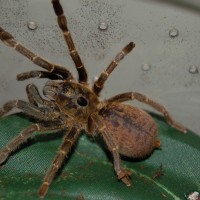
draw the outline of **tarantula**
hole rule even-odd
[[[143,157],[150,154],[156,148],[160,147],[160,142],[157,135],[157,127],[151,116],[141,109],[122,103],[128,100],[137,100],[151,106],[163,114],[169,124],[183,133],[187,132],[186,128],[180,124],[174,121],[165,107],[141,94],[136,92],[129,92],[116,95],[106,100],[102,100],[98,97],[108,77],[118,64],[135,46],[132,41],[120,51],[105,70],[100,75],[92,87],[88,83],[87,73],[83,63],[76,49],[70,33],[67,26],[67,21],[59,0],[52,0],[53,8],[57,17],[58,24],[62,32],[71,57],[76,67],[78,74],[78,82],[68,69],[48,61],[37,55],[17,42],[14,37],[2,28],[0,28],[0,38],[7,46],[11,47],[30,60],[35,64],[43,68],[48,71],[40,71],[36,70],[23,73],[17,75],[17,80],[21,81],[27,79],[36,77],[49,79],[43,89],[44,98],[40,95],[36,86],[32,84],[27,85],[26,89],[29,102],[21,100],[15,100],[5,103],[0,110],[0,116],[2,116],[14,108],[18,108],[27,114],[37,119],[39,121],[31,125],[26,128],[17,136],[7,144],[4,148],[0,150],[0,164],[4,163],[8,158],[19,146],[30,138],[35,131],[44,132],[51,130],[66,130],[63,142],[50,168],[47,173],[39,190],[39,195],[41,198],[45,196],[57,172],[60,168],[64,160],[69,153],[71,148],[79,138],[79,134],[81,130],[85,130],[88,134],[95,136],[97,132],[101,135],[112,155],[114,168],[118,178],[128,186],[132,185],[130,178],[131,173],[129,170],[122,168],[121,163],[120,155],[133,158]]]

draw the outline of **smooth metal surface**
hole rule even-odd
[[[136,45],[135,49],[123,60],[115,71],[108,80],[102,93],[102,98],[106,98],[118,93],[129,91],[137,91],[145,94],[166,106],[174,118],[188,127],[195,132],[200,135],[200,58],[199,54],[200,50],[200,1],[179,0],[104,0],[61,0],[66,15],[68,20],[70,30],[74,39],[77,48],[88,70],[91,82],[93,82],[94,77],[98,76],[120,50],[128,43],[132,40]],[[0,0],[0,26],[11,33],[20,42],[35,52],[51,61],[67,66],[74,74],[76,73],[74,65],[69,55],[63,38],[57,25],[56,18],[49,0],[45,0],[41,1],[37,0],[8,0],[10,1]],[[36,69],[40,69],[25,58],[12,49],[7,47],[2,43],[0,43],[0,105],[3,105],[6,101],[17,98],[26,99],[25,86],[29,83],[34,83],[41,88],[46,80],[33,79],[23,82],[16,82],[16,74],[22,72]],[[36,29],[30,30],[27,25],[30,22],[34,22],[38,25]],[[103,31],[98,28],[103,21],[107,26],[107,29]],[[129,102],[132,104],[151,110],[150,108],[141,104],[134,102]],[[169,37],[170,30],[178,30],[178,34],[172,33],[173,37]],[[149,70],[144,70],[148,65],[150,66]]]

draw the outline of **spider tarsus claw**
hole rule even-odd
[[[126,45],[122,51],[127,54],[135,47],[135,43],[131,42],[130,43]]]
[[[130,177],[132,173],[132,172],[126,169],[121,170],[118,174],[118,179],[122,181],[122,182],[126,184],[126,186],[131,186],[131,182]]]
[[[46,184],[44,182],[40,188],[38,193],[40,198],[44,198],[47,193],[49,186],[49,184]]]
[[[180,130],[183,134],[187,134],[188,130],[187,129],[184,129]]]
[[[135,46],[135,43],[133,42],[131,42],[127,45],[130,46],[132,48],[136,47]]]
[[[173,128],[175,128],[181,132],[181,133],[186,134],[188,131],[185,127],[179,124],[178,123],[176,127]]]
[[[131,186],[131,179],[129,177],[125,177],[121,179],[124,184],[129,187]]]
[[[185,134],[188,132],[187,128],[186,128],[182,126],[182,128],[181,132]]]

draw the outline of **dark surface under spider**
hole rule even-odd
[[[70,150],[78,139],[80,131],[84,130],[89,134],[93,136],[97,133],[101,135],[113,157],[113,164],[117,177],[128,186],[131,186],[130,171],[122,167],[120,155],[132,158],[140,158],[151,154],[154,149],[160,147],[160,142],[157,135],[158,133],[156,124],[148,113],[138,108],[121,103],[130,100],[137,100],[150,106],[163,114],[169,124],[183,133],[187,132],[186,128],[180,124],[174,121],[165,107],[140,93],[132,92],[121,93],[106,100],[102,100],[98,97],[108,77],[118,64],[135,46],[132,41],[122,49],[100,75],[92,87],[89,84],[86,70],[76,49],[70,33],[67,27],[67,21],[62,8],[58,0],[52,0],[53,7],[58,20],[58,24],[61,29],[71,57],[73,60],[78,73],[78,80],[76,80],[68,69],[59,65],[51,63],[26,48],[16,41],[13,36],[0,27],[0,38],[7,46],[11,47],[45,70],[41,71],[36,70],[23,73],[17,75],[17,80],[22,81],[31,78],[45,78],[49,79],[43,88],[43,92],[45,99],[40,95],[36,86],[32,84],[27,85],[26,89],[28,98],[28,102],[20,100],[13,100],[6,103],[0,109],[0,118],[14,108],[18,108],[27,114],[37,119],[37,123],[35,123],[22,130],[21,133],[8,143],[5,147],[0,150],[0,164],[3,164],[16,149],[29,138],[32,136],[35,131],[44,132],[51,130],[56,131],[67,129],[62,143],[57,154],[54,159],[52,164],[47,173],[39,190],[39,195],[42,199],[46,195],[50,185]]]

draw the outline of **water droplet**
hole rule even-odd
[[[34,30],[37,29],[38,26],[37,26],[36,22],[32,21],[30,21],[30,23],[29,21],[27,25],[30,30]]]
[[[108,29],[108,26],[105,22],[101,22],[98,27],[101,31],[104,31]]]
[[[149,71],[151,67],[149,64],[146,63],[142,65],[141,68],[143,71]]]
[[[178,29],[174,28],[172,28],[169,32],[169,36],[172,38],[174,38],[178,36],[179,34],[179,33]]]
[[[189,72],[192,74],[198,74],[199,72],[198,67],[194,65],[193,65],[189,67]]]

